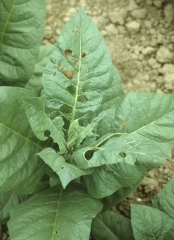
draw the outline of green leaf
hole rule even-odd
[[[156,198],[153,203],[153,207],[157,208],[161,211],[168,215],[169,216],[173,219],[174,219],[174,179],[171,179],[165,186],[158,194]]]
[[[43,87],[42,82],[42,76],[45,68],[53,52],[53,45],[41,45],[39,51],[39,53],[35,67],[33,75],[31,77],[27,83],[25,87],[25,88],[30,89],[36,90],[39,94],[40,93]]]
[[[105,239],[112,240],[134,240],[133,233],[130,220],[126,218],[119,214],[112,211],[107,211],[105,212],[100,214],[95,218],[94,219],[92,223],[92,234],[95,240],[107,240]]]
[[[19,85],[23,86],[29,79],[34,70],[34,68],[38,55],[40,46],[43,36],[45,17],[45,9],[46,5],[45,0],[22,0],[18,1],[10,0],[0,0],[0,7],[1,11],[0,26],[1,31],[0,36],[0,50],[1,48],[0,63],[1,68],[0,77],[0,81],[1,81],[8,85]]]
[[[52,112],[56,111],[58,114],[63,116],[72,123],[75,119],[84,118],[90,113],[98,110],[102,102],[104,92],[112,83],[112,77],[113,71],[112,62],[105,41],[97,28],[91,20],[85,13],[82,8],[64,27],[56,44],[53,56],[47,66],[43,78],[44,91],[43,93],[46,99],[46,105],[50,110]]]
[[[0,158],[0,187],[4,191],[11,191],[13,190],[20,193],[28,193],[32,192],[37,184],[44,174],[45,170],[45,165],[39,158],[36,154],[37,152],[41,151],[43,146],[40,143],[35,137],[32,132],[26,117],[24,109],[22,107],[23,102],[25,97],[32,97],[33,95],[32,91],[20,88],[6,87],[0,87],[0,133],[1,137],[0,142],[1,153]]]
[[[35,134],[37,138],[43,141],[49,138],[45,135],[46,130],[50,131],[50,135],[52,138],[54,142],[58,144],[60,149],[60,153],[64,153],[66,150],[66,143],[64,138],[64,134],[62,130],[64,123],[62,118],[61,117],[57,117],[52,120],[49,117],[45,112],[44,97],[39,97],[41,98],[27,98],[25,103],[24,105],[27,117],[32,129]]]
[[[174,221],[169,217],[165,214],[157,209],[148,206],[132,205],[131,210],[131,219],[133,230],[134,236],[136,240],[147,240],[147,239],[160,240],[167,239],[163,237],[167,234],[168,235],[169,235],[171,230],[173,233],[174,225]]]
[[[0,189],[0,223],[3,223],[4,222],[9,218],[11,209],[12,209],[12,207],[20,203],[22,199],[22,196],[19,195],[14,192],[2,192]]]
[[[101,203],[97,200],[92,198],[78,185],[70,186],[65,190],[57,188],[51,188],[47,190],[36,195],[25,202],[14,208],[11,214],[11,218],[8,224],[11,239],[15,240],[19,239],[36,240],[64,240],[62,239],[71,240],[89,240],[91,221],[101,209],[102,207]]]
[[[85,180],[88,191],[88,193],[92,196],[96,198],[103,198],[112,194],[118,190],[124,187],[131,186],[131,185],[136,183],[140,178],[142,174],[142,173],[138,171],[137,167],[134,165],[132,165],[123,161],[124,162],[119,162],[116,164],[102,166],[95,169],[89,176],[85,176]]]
[[[56,172],[60,179],[63,187],[64,189],[70,181],[79,177],[90,173],[91,172],[90,170],[86,171],[82,170],[75,165],[67,162],[65,161],[64,157],[58,154],[51,148],[46,148],[38,154],[43,160],[45,163],[49,165],[54,172]]]

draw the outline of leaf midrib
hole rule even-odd
[[[9,21],[10,18],[13,11],[13,10],[15,3],[16,0],[14,0],[12,6],[8,15],[8,17],[3,30],[2,33],[0,41],[0,43],[2,43],[4,35],[5,35],[5,32],[7,28]],[[3,0],[2,3],[3,5]]]
[[[17,132],[5,125],[1,123],[0,122],[0,126],[1,126],[7,129],[14,134],[24,139],[26,141],[24,142],[29,142],[34,145],[36,146],[36,148],[42,149],[43,147],[38,144],[30,139],[26,137],[18,132]]]

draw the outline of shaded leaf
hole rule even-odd
[[[101,209],[103,207],[99,201],[92,198],[78,185],[73,185],[75,186],[70,186],[65,190],[57,188],[51,188],[47,190],[36,195],[25,202],[14,208],[11,214],[11,218],[8,224],[9,228],[10,235],[13,240],[21,239],[34,240],[38,239],[47,240],[59,240],[63,239],[70,240],[89,240],[91,221]]]
[[[34,67],[38,56],[40,44],[43,37],[45,17],[45,9],[46,5],[45,0],[22,0],[18,1],[10,0],[1,0],[0,3],[1,14],[0,23],[0,27],[1,31],[0,36],[0,50],[1,48],[0,63],[1,68],[0,77],[0,81],[2,81],[8,85],[24,85],[29,79],[34,70]]]
[[[36,154],[37,152],[41,151],[43,147],[40,143],[35,137],[31,129],[26,117],[24,109],[22,107],[23,102],[25,97],[32,97],[33,92],[25,89],[20,88],[6,87],[0,87],[0,136],[1,134],[0,143],[1,154],[0,157],[0,186],[3,191],[10,191],[14,190],[18,192],[27,193],[32,192],[37,184],[44,174],[45,170],[45,165],[39,158]]]
[[[20,203],[22,199],[22,196],[19,195],[14,192],[4,192],[0,191],[0,223],[2,223],[8,220],[9,216],[10,216],[10,212],[13,206],[14,206]]]
[[[134,240],[132,228],[130,220],[126,218],[119,214],[112,211],[107,211],[103,213],[101,213],[95,218],[94,219],[92,223],[92,234],[95,240],[107,240],[105,239],[112,240]]]
[[[36,90],[39,94],[40,93],[43,87],[42,82],[42,76],[45,68],[53,52],[53,45],[41,45],[39,51],[39,53],[35,67],[34,72],[29,80],[26,85],[25,88],[30,89]]]
[[[85,176],[85,180],[88,191],[88,193],[92,196],[96,198],[103,198],[112,194],[118,190],[136,183],[140,178],[142,174],[142,173],[138,171],[137,167],[134,165],[132,165],[123,161],[124,162],[119,162],[116,164],[102,166],[95,169],[89,176]]]

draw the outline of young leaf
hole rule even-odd
[[[113,71],[112,62],[105,41],[97,28],[91,20],[85,13],[82,8],[64,27],[56,44],[53,56],[47,66],[43,78],[44,91],[43,93],[46,99],[46,105],[51,111],[55,111],[62,115],[72,123],[75,119],[84,118],[87,113],[97,111],[100,107],[105,89],[112,85],[112,75]]]
[[[29,80],[25,86],[25,88],[33,90],[35,90],[39,93],[40,93],[43,87],[42,82],[42,76],[45,68],[53,52],[53,45],[41,45],[39,51],[39,53],[35,67],[34,72]]]
[[[66,149],[66,143],[64,138],[64,134],[62,130],[64,123],[62,118],[61,117],[57,117],[52,120],[48,116],[45,111],[44,99],[45,98],[42,97],[38,98],[28,98],[26,99],[26,103],[24,105],[27,117],[32,129],[35,134],[37,138],[43,141],[47,139],[48,137],[44,134],[47,130],[50,131],[50,135],[52,138],[54,142],[58,144],[60,149],[60,153],[65,153]]]
[[[67,187],[65,190],[57,188],[51,188],[47,190],[36,195],[25,202],[15,207],[11,214],[11,218],[8,224],[10,235],[12,239],[43,240],[53,240],[68,239],[75,240],[79,239],[84,240],[89,240],[90,228],[92,220],[101,209],[102,207],[101,203],[97,200],[90,197],[78,184]]]
[[[51,167],[54,172],[56,172],[60,179],[63,187],[64,189],[70,181],[84,175],[91,173],[91,170],[82,170],[75,165],[67,162],[65,161],[64,157],[58,154],[51,148],[46,148],[38,154],[43,160],[43,161]]]
[[[19,85],[24,86],[29,79],[34,70],[34,68],[38,55],[39,49],[43,35],[45,19],[45,9],[46,5],[45,0],[20,0],[20,3],[16,1],[12,0],[1,0],[0,3],[1,14],[0,23],[0,27],[1,31],[0,36],[0,50],[1,48],[0,63],[1,68],[0,77],[0,81],[4,82],[7,85]]]
[[[112,240],[122,240],[120,239],[129,240],[134,240],[132,228],[130,220],[126,218],[119,214],[112,211],[107,211],[103,213],[100,213],[92,222],[92,234],[95,240],[107,240],[105,239]]]
[[[174,179],[171,179],[165,186],[158,194],[156,198],[153,203],[153,207],[157,208],[161,211],[168,215],[169,216],[173,219],[174,219]]]
[[[18,192],[25,193],[29,193],[33,191],[35,186],[45,173],[45,165],[39,158],[36,154],[37,152],[41,151],[43,147],[38,140],[37,140],[32,132],[28,122],[23,108],[22,107],[24,97],[32,97],[33,93],[28,90],[20,88],[6,87],[1,87],[0,90],[0,137],[1,135],[0,142],[1,153],[0,158],[0,186],[3,191],[10,191],[14,190]]]
[[[165,214],[157,209],[148,206],[132,205],[131,210],[131,219],[133,230],[134,236],[136,240],[158,239],[159,240],[167,239],[165,236],[171,235],[171,231],[173,234],[174,226],[174,221],[169,217]]]

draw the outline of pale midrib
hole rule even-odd
[[[12,129],[1,123],[0,124],[0,125],[12,132],[14,134],[22,138],[27,142],[29,142],[34,145],[38,148],[42,149],[42,147],[34,142],[32,141],[28,138],[22,135],[18,132],[16,132]]]
[[[78,98],[78,94],[80,81],[80,77],[81,63],[81,57],[82,59],[81,54],[81,31],[80,34],[80,52],[79,61],[79,65],[77,79],[77,83],[75,97],[74,104],[72,112],[72,116],[71,123],[74,121],[75,117],[77,102]]]
[[[61,198],[64,190],[62,189],[60,193],[60,195],[59,199],[57,203],[55,216],[54,221],[53,229],[52,234],[52,236],[50,240],[54,240],[54,234],[56,230],[56,226],[58,214],[59,206],[61,202]]]
[[[0,42],[2,43],[4,35],[5,35],[5,32],[9,22],[9,20],[11,16],[15,3],[16,0],[14,0],[14,1],[11,8],[6,22],[3,30],[2,33]]]
[[[128,134],[130,135],[136,133],[137,133],[143,129],[148,127],[153,124],[154,124],[159,120],[172,113],[174,110],[171,110],[171,111],[156,119],[150,123],[141,127],[138,129]]]

